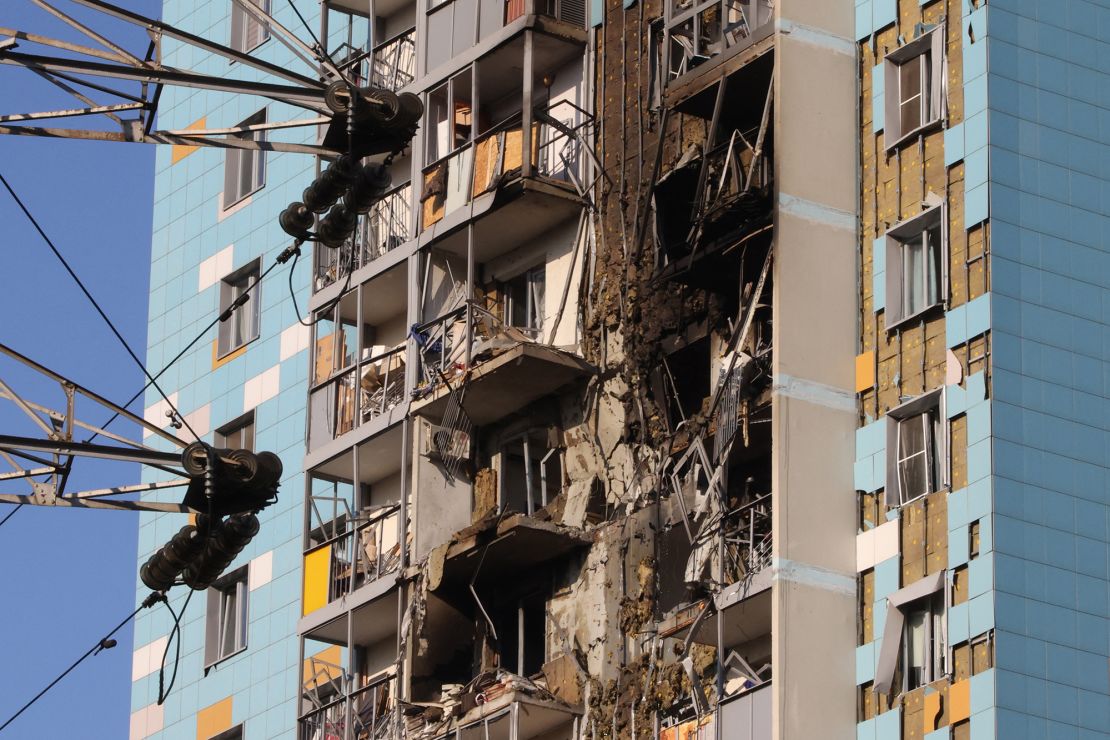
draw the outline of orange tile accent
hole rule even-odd
[[[196,734],[197,740],[206,740],[232,727],[232,705],[233,697],[229,696],[221,701],[211,705],[197,712],[197,730]]]
[[[924,710],[923,714],[924,720],[923,730],[925,734],[929,733],[937,729],[937,720],[941,712],[942,693],[938,691],[924,695]]]
[[[868,390],[874,386],[875,380],[874,351],[870,351],[856,356],[855,373],[856,380],[855,385],[856,393]]]
[[[171,164],[175,164],[198,149],[198,146],[182,145],[173,145],[171,152]],[[200,130],[206,128],[206,117],[203,117],[186,127],[189,130]]]
[[[966,679],[951,685],[948,692],[949,700],[949,722],[953,724],[970,717],[970,680]]]
[[[336,678],[342,674],[341,663],[342,659],[341,646],[335,645],[321,651],[310,657],[305,659],[303,669],[303,681],[306,686],[313,682],[324,683],[330,678]]]
[[[239,348],[222,357],[218,355],[218,340],[213,340],[212,347],[212,369],[214,370],[220,367],[245,353],[249,344],[245,344]]]

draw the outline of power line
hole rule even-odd
[[[289,250],[285,250],[280,257],[256,278],[254,282],[241,294],[240,298],[214,319],[182,349],[156,374],[135,394],[121,407],[125,409],[142,396],[150,387],[191,349],[215,326],[219,323],[228,320],[232,314],[246,303],[252,290],[279,264],[283,264],[288,258],[281,259]],[[20,509],[27,504],[21,503],[15,506],[0,522],[0,528]],[[105,429],[121,415],[117,410],[100,428]],[[91,435],[85,442],[91,442],[100,434],[98,432]],[[174,409],[184,423],[184,418]]]
[[[151,375],[111,320],[61,253],[17,194],[5,177],[0,172],[0,181],[38,233],[104,321],[132,359],[148,379],[149,383],[154,386],[173,412],[181,419],[183,423],[196,440],[201,441],[199,437],[188,422],[177,410],[173,403]]]
[[[44,688],[0,726],[0,733],[6,728],[17,718],[88,657],[114,646],[115,642],[110,638],[121,629],[137,615],[142,609],[150,607],[166,598],[164,594],[157,592],[152,592],[141,604],[113,629]]]

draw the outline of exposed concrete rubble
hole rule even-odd
[[[564,347],[502,322],[505,285],[492,281],[460,298],[452,274],[467,271],[453,257],[438,255],[426,295],[443,294],[449,314],[413,329],[424,373],[414,395],[415,552],[403,577],[412,604],[397,640],[408,648],[396,670],[407,677],[398,710],[408,736],[434,739],[455,732],[500,738],[501,722],[538,721],[542,738],[623,738],[676,736],[712,723],[722,700],[756,690],[772,679],[770,603],[766,578],[771,558],[770,363],[774,348],[771,177],[773,47],[768,46],[695,92],[664,102],[650,82],[654,35],[642,32],[663,13],[660,0],[648,0],[630,9],[610,0],[598,39],[596,153],[603,172],[588,194],[580,227],[582,259],[578,346]]]

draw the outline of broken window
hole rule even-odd
[[[884,71],[885,118],[884,125],[887,147],[891,148],[906,138],[939,121],[944,113],[944,77],[943,70],[944,48],[944,28],[942,24],[886,56]]]
[[[979,556],[980,552],[980,530],[981,532],[980,519],[969,524],[969,559],[973,559]]]
[[[532,515],[537,510],[544,507],[562,491],[563,479],[562,451],[557,442],[557,429],[536,429],[505,442],[501,448],[501,504],[504,509],[522,512]]]
[[[920,496],[926,495],[934,490],[936,479],[935,428],[937,424],[935,410],[931,410],[898,421],[898,450],[899,492],[901,503],[905,503]]]
[[[260,322],[260,301],[258,280],[261,262],[257,259],[222,279],[220,286],[220,308],[221,314],[231,308],[245,294],[250,293],[246,303],[235,308],[228,320],[220,322],[218,333],[218,355],[222,357],[252,341],[258,337]]]
[[[944,599],[943,590],[901,607],[905,616],[902,651],[903,669],[903,691],[911,691],[940,678],[944,673],[945,642],[944,637]]]
[[[886,241],[886,326],[889,330],[900,323],[915,317],[942,302],[946,296],[947,275],[946,271],[947,251],[944,226],[946,209],[942,206],[936,206],[888,231]]]
[[[210,666],[246,648],[248,619],[247,602],[247,580],[248,568],[244,566],[221,579],[208,590],[205,649],[205,665]]]
[[[542,594],[534,593],[509,603],[495,611],[494,619],[498,637],[498,659],[501,668],[525,677],[539,673],[546,661],[546,601]]]
[[[887,450],[892,452],[888,457],[885,502],[888,507],[899,506],[941,489],[947,482],[947,452],[942,391],[938,389],[908,402],[888,412]]]
[[[444,157],[470,140],[473,123],[473,110],[471,102],[472,74],[469,67],[428,93],[427,120],[428,120],[427,137],[428,146],[426,162],[430,164]]]
[[[521,330],[538,340],[542,335],[544,318],[545,278],[545,265],[539,265],[504,283],[502,290],[504,298],[504,319],[507,324]]]
[[[265,152],[260,149],[245,149],[229,148],[226,153],[224,190],[222,204],[225,209],[238,202],[264,186],[265,182]],[[263,143],[266,139],[265,131],[245,131],[230,135],[234,138]],[[266,110],[263,109],[240,123],[239,127],[259,125],[266,123]]]

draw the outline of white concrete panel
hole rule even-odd
[[[246,381],[244,385],[244,412],[251,410],[267,400],[274,397],[278,394],[280,385],[280,365],[275,365],[262,373]]]
[[[168,636],[163,636],[154,641],[137,649],[133,652],[132,675],[132,681],[136,681],[157,671],[161,664],[161,659],[168,641]]]
[[[893,520],[885,523],[874,529],[874,560],[875,564],[882,562],[900,553],[900,537],[899,520]]]
[[[871,529],[857,534],[856,543],[856,571],[858,573],[873,567],[876,563],[875,554],[875,529]]]
[[[233,267],[233,245],[229,245],[217,253],[202,261],[199,266],[198,287],[198,293],[215,284],[232,271]]]
[[[163,705],[151,704],[132,713],[130,717],[129,740],[142,740],[162,730],[164,725]]]
[[[284,361],[290,358],[309,347],[310,339],[310,328],[298,322],[282,331],[280,338],[280,343],[279,360]]]
[[[197,435],[202,437],[211,431],[211,404],[207,403],[184,417],[188,425]]]
[[[272,580],[273,563],[273,551],[271,550],[260,555],[250,561],[248,569],[248,588],[252,591],[268,583]]]

